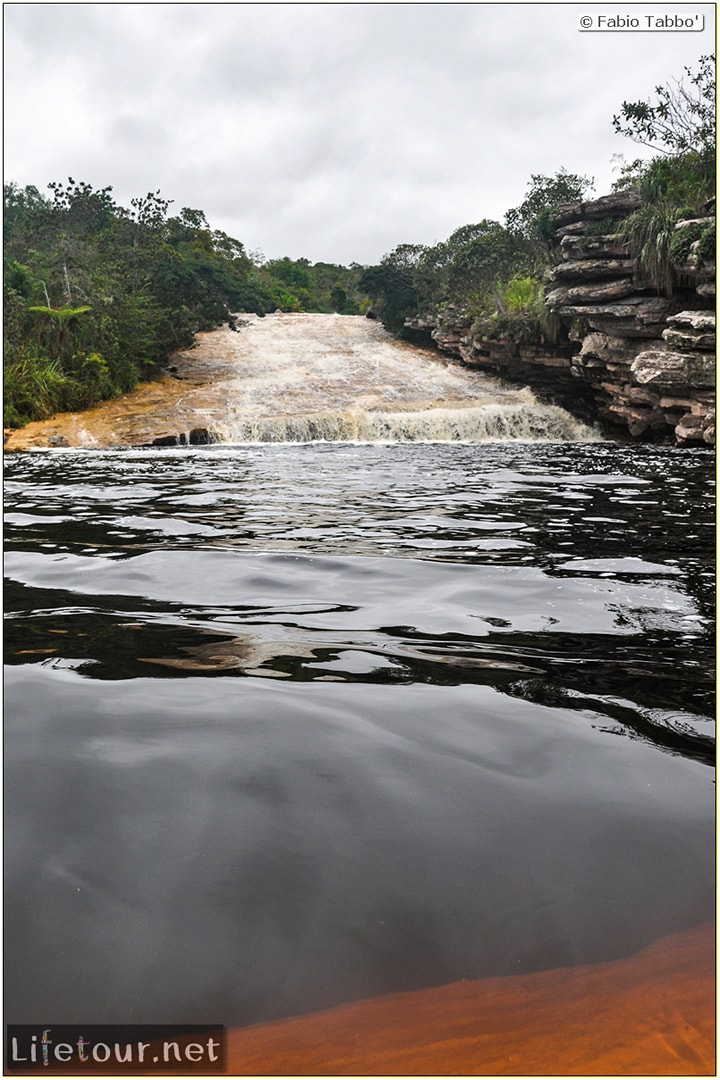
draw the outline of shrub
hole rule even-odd
[[[670,243],[670,259],[674,267],[683,264],[688,260],[690,253],[692,244],[701,238],[703,230],[702,226],[698,223],[693,223],[675,232]]]
[[[59,362],[40,355],[26,354],[7,363],[4,370],[5,398],[4,421],[7,426],[21,426],[29,421],[44,419],[66,407],[76,387],[74,381],[64,373]]]

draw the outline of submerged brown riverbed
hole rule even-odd
[[[227,1070],[232,1075],[711,1075],[715,1072],[714,957],[714,926],[708,925],[662,939],[630,958],[615,962],[518,976],[459,982],[433,989],[381,997],[302,1017],[229,1032]]]

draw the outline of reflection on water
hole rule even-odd
[[[63,452],[15,456],[6,464],[6,745],[9,1020],[187,1022],[252,1023],[395,991],[625,957],[661,935],[695,926],[713,914],[712,458],[706,451],[674,453],[662,447],[516,444],[208,447],[193,451]]]

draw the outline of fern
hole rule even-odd
[[[76,308],[64,307],[57,309],[38,305],[27,308],[31,312],[48,315],[56,319],[60,325],[67,325],[73,319],[83,314],[92,310],[91,306],[87,305]]]

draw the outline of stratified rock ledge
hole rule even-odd
[[[640,277],[617,225],[642,204],[635,192],[618,192],[595,200],[561,207],[553,219],[560,262],[546,273],[546,302],[565,328],[558,343],[523,345],[501,338],[490,338],[471,326],[468,314],[448,306],[436,316],[408,320],[407,327],[428,333],[440,348],[471,366],[483,368],[506,379],[526,383],[585,420],[600,421],[612,435],[628,434],[632,439],[671,440],[678,445],[715,445],[715,266],[693,249],[678,271],[678,284],[670,297],[660,296]],[[678,222],[675,229],[713,222],[711,217]],[[608,233],[599,236],[598,227],[607,222]]]

